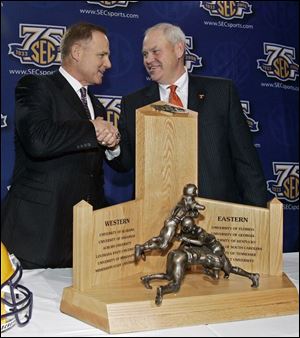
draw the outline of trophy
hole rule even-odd
[[[136,195],[134,200],[94,211],[91,205],[83,200],[73,207],[73,285],[64,289],[60,309],[65,313],[111,333],[120,333],[255,318],[298,313],[298,293],[293,284],[282,271],[282,238],[283,210],[282,203],[276,199],[270,201],[267,208],[263,208],[218,201],[197,197],[198,157],[198,114],[192,110],[177,109],[163,101],[136,109]],[[166,260],[168,269],[179,278],[180,292],[176,293],[172,286],[169,294],[163,286],[157,294],[157,306],[153,305],[151,292],[141,284],[140,277],[146,287],[150,286],[150,276],[166,269]],[[173,264],[179,249],[186,262],[178,275]],[[188,272],[190,264],[192,269],[201,268],[204,273]],[[252,281],[252,287],[241,277],[242,273]],[[210,237],[216,244],[211,246],[206,242]],[[217,278],[222,272],[226,278]],[[201,224],[201,232],[197,225],[196,221]],[[223,245],[226,253],[221,254]],[[158,283],[152,279],[151,284]],[[141,259],[147,259],[142,264]]]

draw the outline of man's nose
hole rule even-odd
[[[148,65],[149,64],[154,60],[152,59],[154,59],[152,54],[150,53],[148,53],[147,56],[144,56],[144,63]]]
[[[108,56],[105,63],[105,65],[106,69],[110,69],[112,66],[111,62]]]

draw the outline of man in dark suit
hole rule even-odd
[[[133,167],[135,162],[135,113],[136,109],[160,100],[177,104],[194,111],[198,112],[198,132],[199,136],[198,145],[199,152],[198,161],[198,174],[199,196],[211,199],[265,207],[267,202],[267,193],[265,180],[257,152],[253,145],[251,135],[245,118],[243,114],[239,98],[232,82],[228,79],[189,76],[184,66],[185,44],[185,35],[179,27],[166,23],[153,26],[146,31],[143,43],[143,50],[144,64],[153,82],[147,87],[127,96],[122,98],[119,128],[122,138],[120,145],[120,155],[111,161],[111,166],[118,170],[127,170]],[[176,92],[172,89],[170,85],[176,85]]]
[[[105,206],[103,187],[103,174],[102,167],[105,152],[118,144],[118,131],[105,118],[106,113],[104,107],[88,90],[88,85],[101,84],[104,72],[111,67],[109,56],[109,43],[104,29],[98,26],[82,23],[71,26],[63,38],[61,46],[62,65],[58,71],[48,76],[24,76],[16,86],[15,144],[16,154],[15,165],[11,187],[2,205],[1,228],[1,238],[10,252],[14,253],[20,260],[23,268],[62,267],[70,267],[72,263],[72,223],[73,205],[84,199],[96,209]]]

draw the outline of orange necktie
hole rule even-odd
[[[178,106],[183,107],[182,101],[181,100],[177,94],[176,91],[177,86],[176,85],[172,85],[168,87],[170,89],[169,102],[170,103]]]

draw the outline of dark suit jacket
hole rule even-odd
[[[49,76],[26,76],[21,79],[16,87],[15,144],[16,155],[14,172],[11,187],[2,205],[1,228],[1,239],[10,251],[23,261],[30,263],[27,267],[33,264],[42,267],[67,267],[72,265],[72,224],[73,206],[83,199],[87,201],[97,209],[104,205],[103,181],[103,172],[102,167],[104,155],[104,148],[98,145],[93,125],[86,116],[80,99],[61,73],[57,72]],[[106,110],[93,95],[89,93],[92,101],[96,116],[104,116]]]
[[[198,143],[199,154],[198,159],[198,175],[199,195],[206,198],[231,202],[253,205],[266,207],[267,199],[266,183],[260,161],[252,140],[251,134],[241,107],[240,101],[232,82],[226,79],[203,77],[195,77],[189,76],[188,108],[198,112],[198,132],[199,136]],[[157,83],[152,83],[151,85],[123,98],[121,105],[121,114],[119,124],[119,129],[122,135],[121,150],[121,155],[110,163],[115,170],[127,170],[134,166],[135,160],[135,109],[160,100],[159,89]]]

